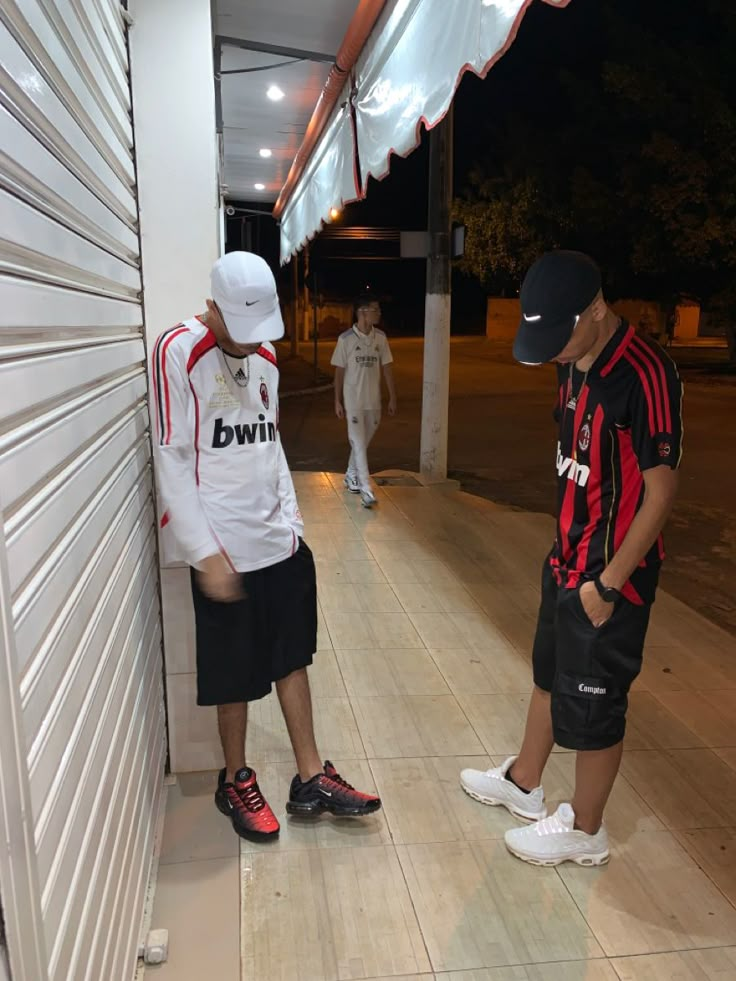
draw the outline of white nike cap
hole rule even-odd
[[[212,266],[211,283],[212,298],[217,305],[230,335],[238,344],[248,344],[281,339],[285,334],[274,276],[265,260],[256,254],[236,250],[223,256]]]

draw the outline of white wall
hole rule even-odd
[[[129,10],[134,22],[129,34],[135,134],[137,157],[146,331],[149,348],[161,331],[204,310],[204,301],[209,295],[209,272],[219,253],[219,206],[210,0],[129,0]]]
[[[211,266],[221,253],[223,225],[219,189],[215,110],[212,23],[210,0],[129,0],[129,11],[135,22],[129,34],[139,193],[146,335],[149,355],[157,335],[177,323],[204,311]],[[196,707],[193,617],[188,568],[163,567],[161,579],[171,765],[175,772],[220,767],[221,757],[214,709],[204,710]]]

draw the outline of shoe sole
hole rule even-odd
[[[380,810],[382,806],[381,801],[373,805],[352,808],[344,806],[332,805],[327,802],[318,801],[308,804],[301,804],[290,801],[286,805],[286,812],[292,816],[311,817],[317,817],[324,813],[329,813],[337,817],[361,817],[370,815]]]
[[[279,836],[280,828],[272,832],[265,832],[247,831],[236,826],[232,811],[225,806],[221,806],[219,802],[215,800],[216,807],[223,815],[230,819],[232,825],[234,830],[239,837],[254,842],[265,842],[274,840]]]
[[[536,822],[543,819],[547,816],[547,809],[545,808],[540,812],[526,812],[506,802],[499,799],[484,796],[466,786],[461,781],[461,786],[465,793],[473,799],[485,805],[504,807],[513,815],[529,822]]]
[[[362,506],[366,509],[372,509],[377,502],[375,501],[369,502],[361,501]]]
[[[541,859],[526,853],[513,847],[506,841],[506,846],[510,853],[519,859],[529,864],[541,867],[556,867],[566,862],[572,862],[584,867],[599,867],[608,863],[610,858],[610,851],[597,855],[590,854],[578,856],[566,856],[559,858]]]
[[[359,494],[361,489],[357,488],[351,488],[349,484],[345,481],[344,482],[344,486],[350,493],[355,494]]]

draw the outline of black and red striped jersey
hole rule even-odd
[[[679,467],[682,453],[682,385],[675,364],[659,345],[636,334],[634,328],[623,320],[614,336],[586,375],[569,365],[558,365],[559,389],[555,417],[559,424],[557,455],[558,493],[557,537],[550,559],[558,583],[575,588],[582,578],[592,578],[602,573],[625,537],[644,498],[643,471],[659,466]],[[652,602],[664,551],[661,535],[622,591],[633,603]]]

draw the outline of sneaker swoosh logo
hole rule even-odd
[[[331,792],[327,792],[327,791],[321,788],[318,788],[320,793],[321,793],[326,796],[331,798],[333,796]]]

